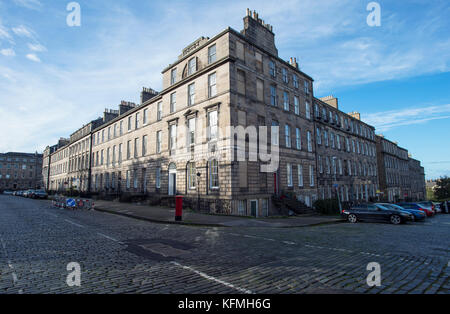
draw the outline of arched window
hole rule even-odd
[[[212,159],[209,163],[209,183],[210,189],[218,189],[219,187],[219,175],[218,162],[216,159]]]

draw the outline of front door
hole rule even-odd
[[[169,190],[168,192],[169,196],[173,196],[176,195],[176,166],[173,164],[171,164],[169,168],[168,188]]]
[[[258,201],[256,200],[251,200],[250,203],[251,211],[251,215],[252,217],[256,217],[257,219],[258,215]]]

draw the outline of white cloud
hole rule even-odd
[[[32,51],[38,52],[42,52],[47,50],[46,47],[45,47],[40,44],[33,44],[29,43],[28,46],[28,48]]]
[[[38,0],[14,0],[14,2],[15,4],[29,9],[33,9],[35,10],[39,9],[42,5],[42,3]]]
[[[400,110],[396,110],[367,114],[364,115],[364,122],[372,125],[376,127],[377,131],[384,132],[398,127],[424,123],[434,120],[450,119],[450,104],[447,105],[423,107],[419,108],[409,108]]]
[[[33,36],[33,32],[23,25],[20,25],[20,26],[13,28],[12,29],[13,32],[18,36],[31,38],[35,37]]]
[[[40,58],[34,54],[27,54],[26,57],[28,59],[35,62],[41,62]]]
[[[4,55],[5,56],[11,57],[16,55],[14,50],[10,48],[6,49],[4,49],[0,50],[0,54]]]

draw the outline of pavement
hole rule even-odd
[[[51,202],[0,195],[0,294],[194,294],[337,294],[350,293],[385,294],[450,294],[450,288],[450,215],[439,215],[422,223],[410,223],[398,226],[376,223],[337,223],[298,228],[206,227],[155,223],[98,211],[68,210],[52,207]],[[367,270],[368,265],[375,262],[380,264],[381,286],[371,287],[366,283],[371,271]],[[72,269],[67,267],[76,262],[81,268],[80,286],[69,285]]]
[[[273,218],[255,218],[204,214],[191,211],[183,211],[183,218],[182,222],[175,222],[175,210],[169,208],[154,206],[148,206],[135,204],[123,203],[108,201],[97,201],[95,203],[95,210],[129,217],[148,221],[158,223],[180,224],[196,226],[223,227],[239,227],[284,228],[291,228],[313,226],[317,225],[337,223],[342,222],[342,218],[316,215],[306,215],[293,217]]]

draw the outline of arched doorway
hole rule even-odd
[[[177,169],[175,163],[171,163],[169,166],[169,170],[168,187],[168,195],[171,196],[177,195],[176,194],[176,181]]]

